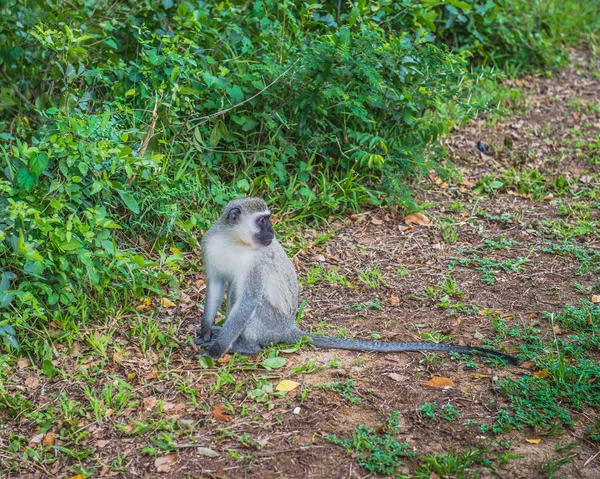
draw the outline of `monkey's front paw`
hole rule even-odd
[[[194,344],[201,347],[205,350],[209,347],[215,342],[215,338],[211,338],[211,336],[199,336],[201,335],[197,336],[193,339]]]

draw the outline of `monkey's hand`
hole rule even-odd
[[[214,326],[207,332],[209,333],[203,335],[199,327],[197,330],[197,336],[193,340],[194,344],[201,347],[205,350],[209,347],[215,342],[219,335],[221,330],[221,326]]]

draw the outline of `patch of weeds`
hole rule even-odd
[[[318,386],[325,390],[329,390],[333,391],[337,393],[342,397],[348,400],[352,403],[357,403],[361,401],[361,398],[357,395],[355,387],[355,380],[349,379],[344,382],[336,382],[336,381],[325,384]]]
[[[428,342],[437,343],[441,343],[449,340],[453,337],[446,335],[439,331],[432,331],[428,332],[419,333],[418,336],[424,340]]]
[[[520,272],[524,270],[524,265],[530,262],[529,258],[522,257],[514,258],[510,258],[503,260],[494,260],[489,258],[473,255],[469,258],[452,259],[449,265],[451,269],[457,266],[464,266],[462,267],[475,266],[476,270],[482,272],[481,280],[484,284],[491,285],[495,283],[496,276],[502,271],[507,272]]]
[[[600,384],[597,380],[600,375],[600,365],[587,351],[600,351],[600,307],[588,301],[582,301],[579,307],[568,305],[557,315],[549,313],[544,314],[550,321],[555,337],[553,342],[546,342],[541,339],[540,330],[535,328],[515,327],[509,329],[500,318],[494,320],[494,325],[507,335],[524,339],[526,343],[521,346],[522,356],[532,360],[540,369],[531,376],[524,376],[517,380],[504,380],[499,383],[500,390],[508,398],[508,408],[499,410],[494,424],[479,426],[483,432],[504,432],[514,428],[519,429],[529,426],[550,433],[558,432],[573,424],[571,409],[582,411],[587,407],[600,408]],[[557,332],[557,326],[561,331],[561,336]]]
[[[322,371],[324,368],[318,364],[317,359],[309,358],[306,363],[297,367],[291,369],[290,376],[294,376],[302,374],[313,374]]]
[[[354,286],[340,271],[340,267],[326,267],[315,265],[313,265],[310,271],[306,274],[305,281],[307,287],[319,282],[326,282],[330,284],[336,284],[348,289],[352,289]]]
[[[477,210],[477,215],[491,222],[500,224],[505,226],[512,223],[513,221],[512,215],[509,213],[504,213],[501,215],[494,215],[480,209]]]
[[[402,277],[407,276],[411,273],[410,272],[408,268],[404,266],[400,266],[395,270],[396,274]]]
[[[505,249],[509,247],[516,246],[520,244],[518,241],[510,239],[506,240],[503,236],[499,236],[496,240],[489,238],[485,238],[483,241],[485,245],[485,249],[488,251],[492,251]]]
[[[90,387],[86,385],[83,387],[84,393],[87,397],[97,422],[101,423],[104,419],[110,415],[118,416],[120,412],[127,408],[133,408],[140,402],[135,399],[136,393],[134,388],[122,379],[118,377],[110,376],[109,380],[99,395]]]
[[[480,309],[477,305],[470,305],[463,303],[453,303],[449,296],[446,295],[441,297],[438,306],[445,309],[449,309],[453,315],[473,315],[477,314]]]
[[[344,306],[343,309],[345,310],[354,309],[358,311],[377,310],[382,310],[383,308],[379,302],[381,300],[378,298],[374,301],[357,302],[350,306]]]
[[[386,282],[383,277],[380,271],[379,266],[376,266],[372,268],[359,269],[357,272],[359,281],[360,282],[373,289],[377,289],[382,285],[386,285]]]
[[[222,435],[218,436],[218,439],[221,439],[225,437],[234,439],[235,440],[244,447],[259,450],[261,449],[261,444],[256,441],[249,436],[247,432],[245,432],[242,434],[238,434],[226,430],[222,430]]]
[[[550,244],[549,246],[539,248],[540,251],[565,257],[572,257],[578,260],[580,264],[577,266],[576,271],[579,274],[594,273],[600,272],[600,251],[588,247],[588,248],[573,244],[566,244]]]
[[[265,405],[268,411],[274,409],[274,405],[271,401],[271,399],[278,398],[283,398],[287,393],[283,391],[276,391],[271,383],[266,379],[261,378],[257,380],[257,381],[253,389],[248,392],[248,396],[253,399],[257,402],[266,404]]]
[[[559,325],[561,330],[570,333],[566,336],[557,337],[560,347],[574,357],[578,355],[581,350],[600,351],[600,305],[591,302],[587,300],[581,300],[580,307],[568,305],[557,315],[555,321]],[[546,317],[553,317],[548,312]]]
[[[354,431],[351,437],[346,439],[340,439],[334,434],[327,435],[326,438],[331,442],[342,447],[356,458],[360,465],[372,473],[398,477],[400,476],[397,469],[404,464],[403,460],[414,458],[418,455],[409,444],[405,442],[401,443],[388,434],[380,435],[373,429],[365,425],[360,425]]]
[[[461,412],[452,405],[448,403],[440,408],[437,404],[433,403],[424,403],[423,405],[419,406],[418,410],[424,418],[431,419],[436,419],[439,417],[447,421],[454,421],[460,416]]]
[[[458,230],[455,224],[449,222],[445,222],[441,227],[441,232],[442,238],[445,243],[451,244],[455,244],[458,239]]]
[[[560,218],[555,220],[545,219],[542,222],[543,227],[545,228],[548,234],[556,237],[565,241],[568,241],[574,238],[586,237],[597,232],[599,226],[599,222],[583,219],[579,219],[572,223]]]
[[[460,296],[465,295],[463,291],[459,289],[455,280],[452,275],[448,275],[445,279],[440,286],[441,291],[445,292],[448,296]]]

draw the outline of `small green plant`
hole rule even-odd
[[[385,285],[386,283],[380,271],[379,266],[376,266],[372,268],[359,269],[357,272],[359,281],[372,289],[376,289],[382,285]]]
[[[361,398],[357,395],[355,387],[355,380],[349,379],[344,382],[339,382],[335,381],[320,386],[322,389],[335,391],[337,393],[342,397],[348,400],[352,403],[357,403],[361,401]]]

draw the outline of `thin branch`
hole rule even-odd
[[[35,105],[22,94],[11,80],[10,78],[5,71],[4,68],[0,67],[0,72],[10,86],[17,95],[28,105],[33,108],[35,108]]]
[[[197,118],[190,120],[193,122],[201,122],[200,124],[204,123],[212,119],[223,115],[251,101],[259,96],[286,75],[296,64],[300,59],[298,58],[294,63],[283,72],[269,84],[261,90],[252,96],[245,100],[239,103],[228,108],[206,116]]]

